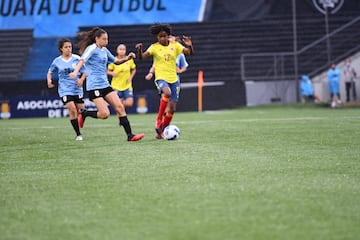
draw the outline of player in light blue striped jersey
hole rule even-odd
[[[58,41],[58,50],[60,51],[61,55],[55,58],[51,64],[48,71],[47,76],[47,84],[49,88],[55,87],[53,80],[55,74],[59,75],[58,76],[58,93],[63,103],[66,107],[68,111],[71,124],[76,133],[76,137],[75,139],[79,141],[83,140],[79,127],[78,122],[78,114],[80,110],[84,108],[83,93],[83,82],[86,76],[83,67],[73,78],[69,76],[69,73],[72,72],[79,61],[80,57],[78,55],[72,54],[72,44],[70,40],[65,38],[63,38]]]
[[[109,117],[110,112],[107,104],[110,104],[116,112],[119,119],[119,125],[123,127],[127,135],[127,141],[137,141],[143,138],[145,134],[133,134],[131,128],[125,109],[125,108],[117,94],[110,85],[107,75],[107,65],[113,62],[117,64],[120,64],[129,60],[135,57],[135,53],[130,53],[125,59],[121,60],[115,58],[106,47],[108,44],[108,35],[106,31],[97,27],[83,35],[84,38],[79,42],[80,54],[82,55],[79,62],[72,73],[70,73],[70,77],[75,77],[79,72],[82,66],[85,66],[86,76],[87,74],[86,89],[89,95],[89,99],[94,102],[97,108],[97,111],[82,111],[78,118],[79,126],[82,127],[87,116],[95,118],[105,119]]]

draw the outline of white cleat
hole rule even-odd
[[[336,102],[334,101],[332,101],[331,106],[331,108],[335,108],[336,106]]]
[[[82,135],[77,135],[79,136],[76,136],[75,140],[78,141],[82,141],[83,139]]]

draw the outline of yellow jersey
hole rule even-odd
[[[136,66],[133,59],[131,59],[119,65],[112,63],[108,65],[108,70],[112,71],[118,74],[116,77],[112,77],[111,86],[115,89],[121,91],[123,91],[127,89],[132,88],[132,81],[128,82],[128,80],[131,74],[131,70],[135,69],[137,67]]]
[[[176,64],[176,59],[179,54],[183,53],[183,47],[180,43],[176,42],[170,42],[168,46],[164,46],[159,43],[155,43],[151,45],[148,49],[149,54],[153,56],[153,62],[155,69],[155,81],[160,79],[165,81],[169,83],[174,83],[177,81]]]

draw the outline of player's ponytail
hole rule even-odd
[[[102,36],[100,35],[107,32],[101,28],[97,27],[95,27],[90,30],[91,31],[85,32],[79,32],[78,35],[79,38],[82,38],[78,44],[77,45],[79,48],[79,53],[81,56],[84,52],[87,46],[88,46],[91,44],[95,43],[96,39],[95,41],[96,37]]]

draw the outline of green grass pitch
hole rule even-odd
[[[85,141],[77,142],[68,118],[54,119],[13,119],[0,121],[0,239],[69,240],[105,240],[109,239],[144,240],[235,240],[243,239],[258,240],[280,239],[319,240],[360,239],[360,108],[333,109],[301,104],[288,106],[267,106],[208,112],[176,113],[172,122],[181,129],[180,139],[174,141],[154,140],[154,115],[128,115],[134,132],[147,134],[141,142],[127,142],[123,129],[118,127],[116,117],[112,116],[106,120],[87,119],[82,132]]]

